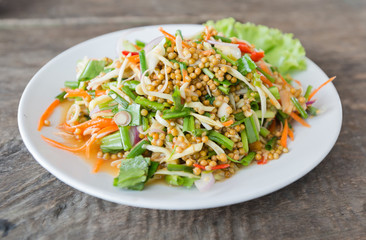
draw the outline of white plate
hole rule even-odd
[[[92,174],[90,165],[80,158],[68,152],[50,146],[41,139],[40,134],[54,138],[52,134],[56,129],[45,127],[41,132],[37,131],[38,120],[43,112],[59,92],[65,80],[74,80],[76,62],[85,56],[99,58],[106,56],[113,58],[116,56],[116,44],[123,34],[130,33],[124,37],[130,40],[138,39],[146,41],[161,35],[157,26],[149,26],[110,33],[84,42],[69,49],[57,56],[40,69],[27,86],[20,101],[18,112],[18,122],[21,135],[26,146],[37,161],[52,174],[65,183],[77,189],[93,196],[117,203],[140,207],[160,209],[199,209],[217,207],[247,201],[270,193],[286,186],[299,179],[320,163],[327,155],[335,143],[340,131],[342,120],[342,112],[340,99],[333,84],[328,84],[316,95],[317,101],[315,105],[324,112],[315,118],[307,119],[312,128],[305,128],[295,122],[295,141],[289,143],[290,153],[281,155],[280,159],[271,161],[265,165],[253,165],[243,169],[229,179],[218,183],[208,192],[201,193],[196,188],[190,189],[172,187],[161,185],[150,185],[142,191],[131,191],[118,189],[112,186],[113,177],[106,173]],[[325,73],[313,62],[307,59],[308,69],[293,76],[302,82],[305,87],[310,84],[316,87],[328,79]],[[167,25],[163,28],[172,34],[177,29],[181,29],[184,35],[192,35],[203,28],[199,25]],[[60,118],[60,111],[56,111],[51,118],[51,122],[56,123]]]

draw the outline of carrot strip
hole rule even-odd
[[[234,120],[232,119],[230,120],[229,120],[225,122],[222,123],[222,125],[224,125],[226,127],[231,126],[234,122]]]
[[[264,61],[260,61],[259,64],[261,69],[268,74],[272,76],[273,74],[267,66]]]
[[[201,165],[197,164],[193,164],[194,167],[197,167],[201,169],[205,169],[205,167]]]
[[[106,127],[110,125],[115,125],[115,123],[113,119],[105,118],[96,118],[82,123],[77,125],[71,126],[65,123],[64,126],[63,126],[66,131],[73,132],[78,128],[83,132],[85,129],[91,126],[102,128]]]
[[[283,75],[279,75],[281,79],[284,84],[285,85],[289,86],[289,83],[281,76]]]
[[[265,76],[261,75],[260,78],[262,81],[270,87],[274,86],[273,85],[272,82],[268,80]]]
[[[272,133],[274,133],[276,129],[276,122],[277,121],[273,120],[269,128],[269,131]]]
[[[91,97],[87,92],[87,91],[80,89],[73,89],[65,88],[64,91],[68,93],[64,96],[65,98],[72,97]]]
[[[293,111],[290,115],[294,120],[298,122],[305,127],[311,127],[308,123],[295,113]]]
[[[335,76],[331,78],[325,82],[316,89],[309,95],[308,100],[309,102],[311,98],[323,87],[327,84],[334,80],[336,77],[337,76]]]
[[[101,138],[105,136],[118,130],[119,130],[118,126],[116,125],[111,125],[113,126],[108,126],[104,128],[97,132],[97,139]]]
[[[98,96],[106,95],[106,90],[95,90],[95,97],[100,97]]]
[[[211,168],[213,170],[218,169],[222,169],[230,167],[230,164],[219,164],[221,165],[217,165]]]
[[[97,173],[98,172],[100,168],[103,163],[103,160],[102,159],[98,159],[98,160],[94,166],[93,170],[92,171],[93,173]]]
[[[291,139],[291,141],[294,141],[294,136],[293,132],[289,127],[288,131],[288,135]]]
[[[56,107],[60,104],[60,100],[59,99],[55,99],[57,100],[54,100],[42,115],[39,121],[38,127],[38,131],[40,131],[44,125],[44,121],[48,119],[48,118],[53,112]]]
[[[285,119],[285,124],[282,134],[280,141],[282,147],[285,147],[283,148],[287,147],[287,142],[288,132],[288,128],[289,130],[287,119]]]
[[[93,144],[95,142],[97,138],[96,139],[97,135],[95,134],[93,134],[91,138],[86,142],[86,147],[85,151],[86,151],[85,153],[87,158],[91,157],[90,156],[90,151]]]
[[[170,40],[175,43],[176,42],[176,38],[172,35],[165,31],[164,31],[162,27],[160,27],[159,30],[164,36]],[[182,40],[182,45],[187,48],[189,48],[189,45],[183,41]]]
[[[297,80],[293,80],[300,86],[302,86],[301,82]]]
[[[211,34],[209,30],[207,24],[205,27],[206,36],[205,39],[206,41],[210,39],[212,35]]]
[[[55,147],[65,150],[73,152],[75,152],[83,150],[86,148],[86,143],[83,145],[79,147],[70,147],[56,141],[48,138],[42,135],[40,136],[44,139],[43,140]]]
[[[212,55],[212,51],[210,50],[205,50],[207,51],[203,51],[200,53],[206,56],[210,55],[211,53]]]
[[[128,61],[133,63],[136,64],[140,62],[139,55],[133,55],[129,57],[128,56]]]

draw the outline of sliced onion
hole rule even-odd
[[[266,107],[267,107],[266,104],[266,98],[265,94],[260,87],[256,86],[256,88],[260,97],[261,103],[261,110],[262,114],[261,119],[261,123],[263,126],[263,122],[265,114],[267,110]]]
[[[306,106],[310,105],[314,103],[315,103],[316,100],[314,100],[306,102]]]
[[[213,149],[217,155],[219,155],[223,153],[225,154],[224,150],[214,142],[210,140],[209,139],[206,143],[210,148],[211,146],[212,151]]]
[[[230,107],[225,101],[223,104],[222,102],[222,104],[218,110],[217,115],[220,118],[224,117],[228,117],[230,115],[227,112],[227,108]]]
[[[201,175],[201,179],[195,181],[194,183],[197,188],[200,192],[204,192],[209,190],[214,184],[215,183],[215,179],[212,173],[212,172],[208,173],[202,173]]]
[[[240,99],[238,103],[236,105],[238,109],[239,107],[239,109],[243,107],[245,104],[245,99]]]
[[[239,95],[243,95],[248,92],[248,89],[247,88],[243,88],[239,90],[235,92],[235,93]]]
[[[181,97],[185,99],[186,98],[185,89],[188,87],[189,83],[190,82],[185,82],[180,88],[180,93]]]
[[[190,58],[191,56],[191,54],[186,54],[188,55],[184,56],[183,51],[182,41],[183,41],[180,35],[179,34],[176,38],[176,45],[178,53],[178,56],[181,58],[186,60]]]
[[[162,115],[160,110],[159,109],[156,113],[156,116],[155,117],[157,121],[161,124],[166,127],[169,127],[169,123],[164,119],[160,116]]]
[[[168,81],[169,81],[167,72],[166,65],[164,65],[165,80],[164,86],[158,91],[160,92],[164,92],[166,89],[168,85]]]
[[[91,119],[94,119],[98,117],[113,117],[114,115],[111,110],[102,110],[104,111],[99,111],[95,113],[92,115],[90,115]]]
[[[121,87],[121,83],[123,75],[124,72],[129,61],[128,60],[128,59],[131,55],[131,53],[127,53],[129,54],[125,57],[123,62],[120,68],[117,79],[117,86],[118,88]]]
[[[253,85],[249,83],[248,79],[244,76],[238,71],[230,66],[222,64],[217,65],[220,67],[226,66],[228,69],[228,73],[240,80],[242,81],[254,91],[255,91],[255,89]]]
[[[122,111],[118,112],[118,113],[114,115],[113,119],[117,125],[123,126],[127,126],[131,121],[131,117],[130,113],[129,113],[126,111]]]
[[[132,144],[135,145],[141,140],[139,136],[139,133],[136,126],[131,126],[130,129],[129,134],[131,141]]]
[[[165,133],[163,130],[159,129],[155,129],[157,128],[153,129],[149,129],[149,132],[152,133],[156,132],[159,133]]]
[[[203,125],[205,129],[210,130],[212,130],[212,127],[209,125],[203,122],[201,124]]]
[[[80,113],[80,106],[77,104],[73,104],[69,109],[67,113],[66,119],[67,119],[66,123],[68,124],[72,124],[73,123],[77,120]]]
[[[156,38],[151,41],[145,45],[144,49],[146,54],[148,53],[158,44],[164,39],[164,36],[160,36]]]
[[[234,110],[236,110],[236,105],[234,97],[232,93],[230,93],[229,96],[230,103],[233,105]]]
[[[210,97],[212,97],[211,91],[209,87],[207,86],[209,85],[206,85],[206,89]]]
[[[234,47],[238,47],[239,45],[240,44],[236,44],[230,43],[222,42],[211,40],[207,40],[208,43],[213,44],[221,45],[225,46]]]

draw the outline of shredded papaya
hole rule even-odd
[[[38,127],[38,131],[40,131],[44,125],[44,121],[48,119],[48,118],[53,112],[56,107],[60,104],[60,100],[59,99],[55,99],[57,100],[54,100],[46,110],[41,117],[39,121]]]
[[[294,120],[298,122],[302,125],[306,127],[311,127],[308,123],[295,113],[293,111],[290,115]]]
[[[334,80],[336,77],[337,76],[335,76],[331,78],[325,82],[312,92],[309,96],[308,101],[310,101],[313,96],[323,87],[327,84]]]

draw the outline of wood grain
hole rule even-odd
[[[267,2],[230,0],[226,1],[170,1],[166,0],[142,1],[93,0],[89,1],[56,0],[18,1],[0,0],[0,137],[0,227],[0,235],[5,239],[242,239],[366,239],[366,123],[366,103],[364,99],[366,88],[366,2],[361,0],[292,1],[284,0]],[[338,75],[334,83],[342,100],[344,116],[341,134],[334,148],[320,165],[301,179],[279,191],[255,200],[230,206],[206,210],[190,211],[168,211],[143,209],[119,205],[95,198],[80,192],[66,185],[51,175],[36,162],[26,149],[20,137],[17,126],[17,107],[22,91],[35,72],[57,54],[80,42],[104,33],[137,26],[168,23],[201,23],[209,19],[217,19],[226,16],[232,16],[241,21],[249,21],[279,28],[286,32],[292,32],[305,46],[309,58],[313,60],[329,75]]]

